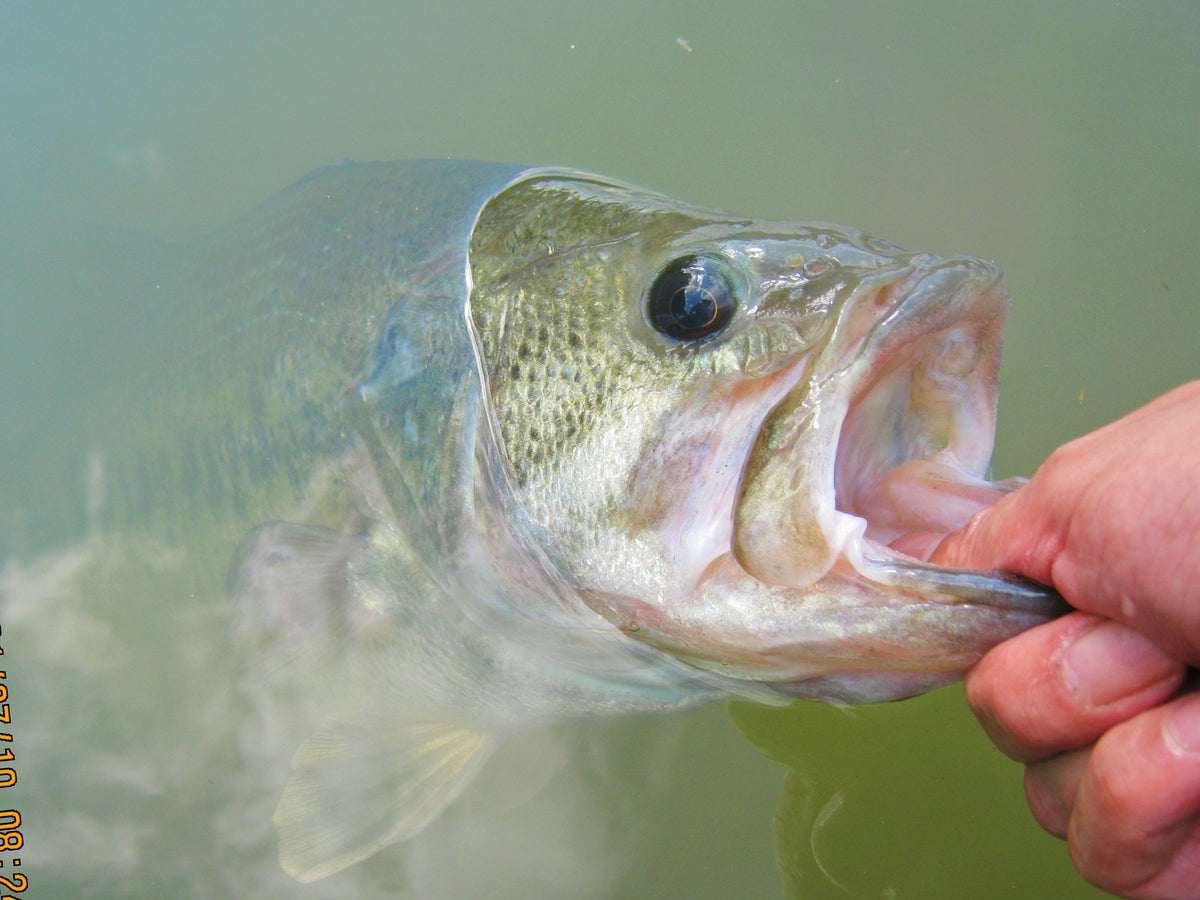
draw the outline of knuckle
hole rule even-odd
[[[1072,861],[1082,876],[1096,886],[1119,893],[1129,892],[1153,878],[1165,862],[1161,830],[1165,823],[1159,822],[1161,795],[1145,781],[1146,766],[1136,762],[1143,757],[1128,743],[1129,733],[1122,735],[1118,732],[1107,734],[1096,743],[1087,771],[1080,784],[1068,829],[1068,844]]]
[[[1130,766],[1127,750],[1112,739],[1111,733],[1097,741],[1088,775],[1088,789],[1097,814],[1105,818],[1116,817],[1126,821],[1136,818],[1136,812],[1140,810],[1146,798],[1144,788],[1135,776],[1138,769]]]

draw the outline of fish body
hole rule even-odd
[[[92,534],[145,534],[186,552],[188,594],[225,597],[242,692],[254,707],[267,687],[308,706],[309,735],[298,743],[274,813],[283,868],[300,881],[317,880],[421,831],[460,793],[506,735],[567,717],[676,708],[733,693],[775,703],[802,696],[847,704],[907,696],[953,680],[993,644],[1060,611],[1045,590],[998,574],[952,572],[921,564],[888,546],[914,532],[951,531],[1005,489],[986,482],[1006,294],[997,270],[979,260],[912,254],[854,230],[817,224],[764,222],[693,207],[626,184],[571,171],[459,161],[338,165],[308,177],[226,231],[146,265],[125,314],[163,320],[161,342],[108,358],[115,395],[83,404],[79,425],[95,475],[87,519]]]

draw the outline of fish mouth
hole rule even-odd
[[[884,545],[909,543],[912,536],[925,533],[946,534],[963,526],[974,513],[996,501],[1016,484],[985,481],[993,444],[1001,333],[1007,310],[1007,293],[998,271],[974,260],[944,262],[932,270],[919,272],[894,289],[903,295],[871,329],[854,367],[846,375],[852,386],[835,448],[833,473],[836,512],[865,521],[864,540],[879,553]]]
[[[992,450],[1000,343],[1007,307],[1007,293],[997,270],[976,260],[928,258],[862,285],[839,309],[824,351],[796,377],[798,382],[766,416],[745,469],[735,518],[734,551],[745,569],[770,583],[803,589],[823,577],[841,555],[858,562],[857,548],[866,541],[877,555],[912,532],[949,532],[963,525],[975,511],[995,501],[1003,489],[982,479]]]
[[[1054,591],[1010,574],[949,569],[925,563],[902,550],[964,526],[973,514],[996,501],[1020,481],[993,483],[984,478],[992,450],[1001,337],[1009,300],[998,270],[978,260],[921,258],[908,268],[861,285],[840,309],[825,349],[796,376],[796,384],[765,417],[745,469],[734,514],[733,552],[741,569],[777,594],[784,593],[797,603],[797,622],[809,620],[800,610],[802,603],[839,617],[843,645],[849,620],[860,633],[858,658],[829,663],[833,676],[791,690],[803,696],[818,691],[855,700],[889,698],[923,690],[939,679],[952,680],[992,645],[1067,609]],[[822,639],[806,623],[790,638],[779,635],[776,658],[822,655]],[[868,679],[869,670],[888,673],[885,678]]]

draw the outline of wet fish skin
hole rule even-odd
[[[991,644],[1058,612],[1050,597],[980,573],[967,581],[889,553],[886,544],[908,515],[879,516],[881,479],[913,461],[926,468],[895,486],[927,503],[928,487],[946,472],[952,497],[989,496],[985,481],[1005,297],[997,272],[985,264],[908,253],[849,228],[758,221],[689,206],[638,188],[571,171],[461,161],[342,165],[315,173],[224,231],[143,266],[126,314],[163,321],[160,343],[132,354],[125,346],[95,364],[115,374],[111,394],[81,403],[77,426],[98,476],[91,535],[147,536],[181,552],[178,581],[217,618],[233,613],[233,646],[219,646],[237,694],[266,722],[268,709],[304,724],[275,813],[282,867],[302,882],[323,878],[423,829],[463,790],[503,737],[562,718],[675,708],[734,693],[776,703],[798,696],[852,703],[908,695],[954,679]],[[701,258],[726,280],[736,304],[724,328],[683,341],[660,332],[647,308],[650,285],[679,258]]]
[[[316,879],[417,831],[456,795],[500,734],[531,721],[592,713],[672,708],[730,692],[776,703],[793,696],[857,703],[906,696],[952,681],[993,643],[1058,613],[1053,596],[1000,577],[947,573],[892,553],[867,537],[869,521],[837,506],[838,433],[860,408],[851,436],[860,443],[874,421],[904,435],[858,451],[853,467],[879,475],[925,459],[959,500],[995,492],[979,479],[990,452],[1000,331],[1007,302],[998,274],[987,264],[910,254],[848,228],[748,221],[577,172],[524,172],[483,204],[470,232],[467,291],[446,280],[398,300],[349,398],[351,426],[366,460],[355,493],[370,500],[371,561],[349,577],[358,607],[378,610],[385,629],[370,638],[379,658],[354,650],[340,679],[373,700],[350,718],[387,723],[355,732],[380,749],[365,756],[326,729],[301,751],[276,814],[284,867],[301,880]],[[737,307],[720,333],[684,342],[655,331],[646,291],[676,259],[704,257],[727,279]],[[459,727],[437,732],[438,753],[388,716],[415,682],[423,687],[414,722],[453,720]],[[379,813],[373,830],[330,814],[348,793]],[[397,794],[380,796],[376,784],[394,784]],[[865,506],[880,507],[867,484]]]
[[[472,316],[494,429],[530,543],[547,550],[566,584],[629,635],[719,675],[724,686],[745,694],[782,693],[847,703],[896,698],[954,679],[991,644],[1054,613],[1051,599],[1025,604],[1010,579],[980,577],[982,589],[969,597],[963,582],[862,539],[868,522],[838,499],[860,487],[873,519],[888,501],[871,500],[881,474],[921,484],[927,464],[946,480],[945,496],[932,502],[951,529],[999,492],[979,478],[990,456],[1000,337],[1008,301],[998,271],[983,262],[910,253],[852,229],[817,224],[760,222],[693,207],[626,186],[550,174],[522,181],[487,204],[472,236]],[[706,254],[733,284],[740,303],[729,324],[709,339],[679,342],[656,332],[646,312],[648,286],[674,259]],[[853,418],[855,430],[843,443],[859,450],[839,449],[839,434]]]

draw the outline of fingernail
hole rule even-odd
[[[1200,694],[1194,694],[1189,697],[1178,699],[1168,707],[1163,727],[1166,744],[1176,755],[1183,756],[1200,755]]]
[[[1160,682],[1179,670],[1180,664],[1149,640],[1134,630],[1115,622],[1104,622],[1084,631],[1065,652],[1061,666],[1062,676],[1067,688],[1081,705],[1093,707],[1104,706],[1133,695]]]

